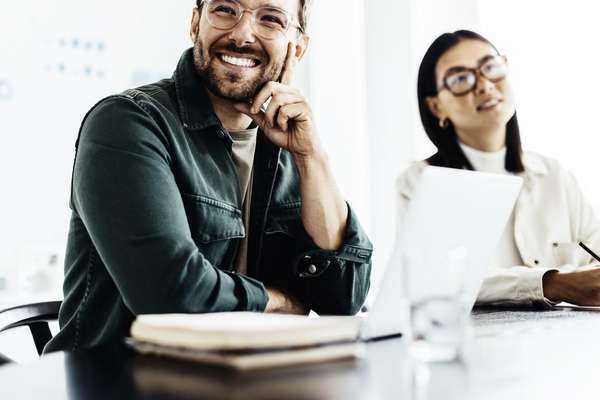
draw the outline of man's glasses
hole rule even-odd
[[[454,96],[463,96],[474,90],[477,85],[478,76],[479,74],[491,82],[498,82],[506,78],[507,72],[507,60],[505,56],[496,55],[498,56],[487,56],[480,60],[477,68],[455,67],[449,69],[444,76],[442,86],[437,88],[438,93],[445,89],[449,90]]]
[[[207,19],[210,25],[217,29],[228,30],[234,28],[241,20],[245,12],[250,12],[254,28],[257,35],[265,39],[274,39],[286,34],[289,28],[293,27],[302,32],[303,30],[285,10],[276,7],[266,6],[253,9],[243,7],[240,3],[234,0],[206,0],[201,3],[206,9]]]

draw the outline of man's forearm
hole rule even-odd
[[[327,155],[323,151],[313,156],[307,157],[293,156],[300,176],[300,186],[302,203],[301,210],[302,222],[307,232],[319,247],[326,250],[336,250],[341,246],[346,228],[348,208],[338,188],[330,168]]]

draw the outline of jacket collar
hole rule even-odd
[[[531,153],[524,153],[523,158],[524,165],[527,171],[532,174],[539,175],[545,175],[549,172],[545,164],[541,158],[535,154]]]
[[[547,167],[543,161],[540,157],[533,153],[523,153],[523,163],[525,168],[524,172],[520,174],[524,179],[524,185],[530,190],[534,184],[535,179],[542,176],[546,175],[548,171]]]
[[[195,68],[193,58],[193,47],[184,52],[181,57],[173,77],[175,84],[180,116],[185,128],[191,130],[201,130],[213,126],[221,127],[221,122],[215,114],[211,103],[203,83]]]

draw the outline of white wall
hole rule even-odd
[[[373,262],[375,287],[382,270],[381,266],[386,263],[394,238],[394,215],[395,211],[394,182],[400,170],[401,161],[413,158],[415,121],[413,110],[415,87],[412,77],[412,64],[410,55],[413,47],[413,33],[411,29],[411,1],[368,0],[365,15],[367,30],[367,58],[369,155],[369,182],[363,189],[368,191],[372,220],[372,239],[375,249]]]
[[[575,174],[585,194],[596,210],[600,210],[600,188],[597,183],[597,162],[600,145],[600,125],[598,121],[598,94],[600,90],[600,80],[597,75],[600,56],[598,49],[600,3],[585,0],[557,1],[525,1],[507,0],[501,3],[478,0],[482,32],[508,57],[513,87],[515,91],[521,132],[525,150],[532,150],[555,158]]]
[[[48,297],[59,291],[63,257],[69,218],[68,195],[75,140],[80,123],[86,111],[103,96],[171,75],[180,54],[189,44],[187,30],[194,1],[167,2],[158,0],[120,0],[88,1],[66,0],[44,1],[20,0],[9,5],[0,15],[0,133],[2,140],[0,151],[0,180],[3,194],[0,204],[0,292],[14,301],[14,296],[19,295],[32,299],[38,296]],[[158,18],[168,18],[172,23],[159,25]]]
[[[365,17],[367,29],[367,54],[369,165],[369,185],[365,189],[369,191],[369,207],[371,211],[372,239],[376,248],[374,259],[374,283],[376,287],[391,253],[395,234],[395,179],[404,167],[411,161],[424,158],[433,153],[433,147],[428,140],[421,126],[416,95],[417,75],[419,64],[428,46],[441,33],[475,26],[477,22],[477,9],[475,0],[450,0],[442,2],[435,0],[408,0],[404,1],[368,0],[365,4]]]
[[[369,178],[369,165],[367,123],[367,102],[365,46],[364,0],[318,0],[313,2],[310,24],[311,39],[308,60],[309,99],[316,119],[318,133],[326,147],[335,176],[342,192],[360,217],[365,229],[371,231],[369,199],[369,192],[365,188]]]

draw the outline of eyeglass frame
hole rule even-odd
[[[488,78],[485,74],[481,69],[490,59],[495,59],[499,58],[503,61],[504,65],[508,65],[508,60],[506,56],[498,54],[499,55],[490,55],[486,56],[479,60],[476,68],[471,68],[460,66],[461,67],[452,67],[445,72],[444,77],[442,81],[442,85],[436,88],[438,94],[444,90],[448,90],[452,94],[457,97],[465,96],[474,90],[477,86],[477,82],[480,76],[484,78],[491,82],[496,83],[506,79],[507,73],[501,78],[495,80]],[[453,92],[450,88],[447,82],[447,78],[449,77],[449,73],[454,69],[460,69],[462,71],[470,71],[475,75],[476,79],[473,87],[463,93],[458,94]]]
[[[268,6],[263,6],[252,9],[252,8],[245,7],[237,0],[231,0],[239,6],[241,10],[239,18],[237,22],[231,27],[226,29],[217,27],[210,23],[207,13],[207,20],[211,26],[212,26],[216,29],[225,30],[229,30],[235,28],[239,24],[243,17],[246,12],[250,12],[253,26],[257,25],[256,24],[256,14],[257,10],[264,8],[268,8],[275,9],[281,12],[287,16],[290,22],[287,28],[281,32],[285,35],[289,30],[291,26],[298,30],[301,34],[305,33],[304,29],[296,20],[291,13],[285,10],[278,7]],[[218,0],[202,0],[198,5],[202,6]]]

